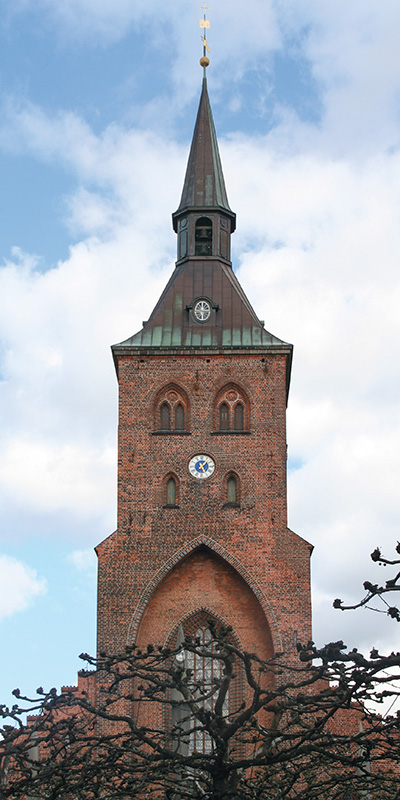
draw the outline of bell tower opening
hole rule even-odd
[[[195,228],[195,256],[211,256],[213,251],[213,233],[211,220],[207,217],[201,217],[196,221]]]

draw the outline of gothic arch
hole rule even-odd
[[[128,628],[127,639],[127,645],[135,644],[141,620],[151,598],[163,580],[172,570],[176,566],[188,556],[203,548],[220,557],[242,578],[258,601],[269,625],[274,653],[283,650],[282,641],[274,611],[267,598],[249,572],[236,557],[220,544],[209,537],[199,536],[177,551],[169,558],[148,583],[144,590],[134,611]]]
[[[241,492],[241,482],[239,476],[236,471],[230,470],[225,475],[223,480],[224,502],[224,506],[240,506]],[[232,487],[230,487],[231,480],[234,484],[234,497],[230,496],[232,492]]]
[[[250,427],[250,405],[247,393],[242,387],[235,383],[229,382],[221,387],[216,395],[214,403],[214,430],[225,433],[249,431]]]
[[[180,490],[180,482],[178,477],[176,473],[171,471],[163,477],[161,484],[161,496],[160,498],[161,504],[164,508],[169,507],[175,508],[179,506]],[[174,485],[173,490],[174,499],[170,495],[170,490],[169,485],[172,480]]]
[[[169,383],[158,390],[153,403],[154,429],[157,432],[173,433],[186,432],[190,429],[190,404],[186,391],[175,383]],[[166,418],[169,422],[163,422]]]
[[[228,621],[220,615],[206,606],[202,605],[195,611],[190,611],[182,618],[178,620],[168,635],[164,644],[164,646],[168,646],[172,648],[176,647],[176,639],[178,632],[179,626],[183,626],[185,631],[185,624],[193,618],[197,616],[202,616],[206,619],[211,619],[220,626],[228,627],[229,625]],[[232,628],[230,635],[231,639],[236,646],[240,648],[242,647],[241,642],[235,631]]]

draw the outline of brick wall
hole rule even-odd
[[[203,607],[232,626],[242,646],[247,649],[259,649],[263,658],[278,650],[293,651],[295,637],[303,641],[311,637],[309,566],[310,546],[286,528],[286,355],[257,351],[218,352],[158,351],[153,354],[132,348],[132,355],[119,356],[118,370],[120,390],[118,485],[118,531],[99,545],[98,649],[122,650],[129,641],[165,643],[180,620]],[[224,386],[236,386],[248,402],[245,412],[247,433],[219,433],[216,406]],[[188,424],[184,433],[160,432],[159,404],[166,386],[181,395]],[[193,454],[210,454],[216,465],[214,474],[205,480],[197,480],[188,473],[188,463]],[[238,480],[238,506],[226,506],[226,479],[233,472]],[[173,475],[177,485],[176,507],[166,507],[166,480]]]

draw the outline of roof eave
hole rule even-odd
[[[238,347],[232,346],[187,346],[183,347],[175,346],[159,346],[155,347],[128,345],[124,343],[112,345],[111,348],[115,369],[118,378],[118,358],[126,356],[152,357],[155,355],[160,356],[164,355],[185,356],[189,354],[193,356],[202,355],[206,352],[214,355],[223,354],[238,355],[242,354],[251,355],[255,355],[266,354],[275,356],[282,355],[287,355],[286,368],[286,403],[288,399],[290,384],[293,355],[293,345],[288,343],[284,343],[277,345],[243,345]]]

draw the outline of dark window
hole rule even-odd
[[[220,405],[219,413],[220,421],[220,431],[229,430],[229,411],[228,406],[225,402]]]
[[[242,403],[237,403],[234,410],[234,429],[240,431],[244,429],[244,411]]]
[[[184,409],[181,403],[180,403],[176,406],[175,413],[175,430],[178,431],[183,431],[185,427],[184,424]]]
[[[166,490],[166,506],[176,506],[176,483],[174,478],[170,477],[168,480]]]
[[[231,475],[228,479],[227,484],[227,500],[228,504],[235,504],[238,502],[237,489],[237,481],[235,477]]]
[[[170,430],[170,408],[168,403],[162,403],[160,411],[160,424],[161,430]]]
[[[210,219],[203,216],[196,221],[195,230],[195,255],[208,256],[212,254],[212,223]]]

